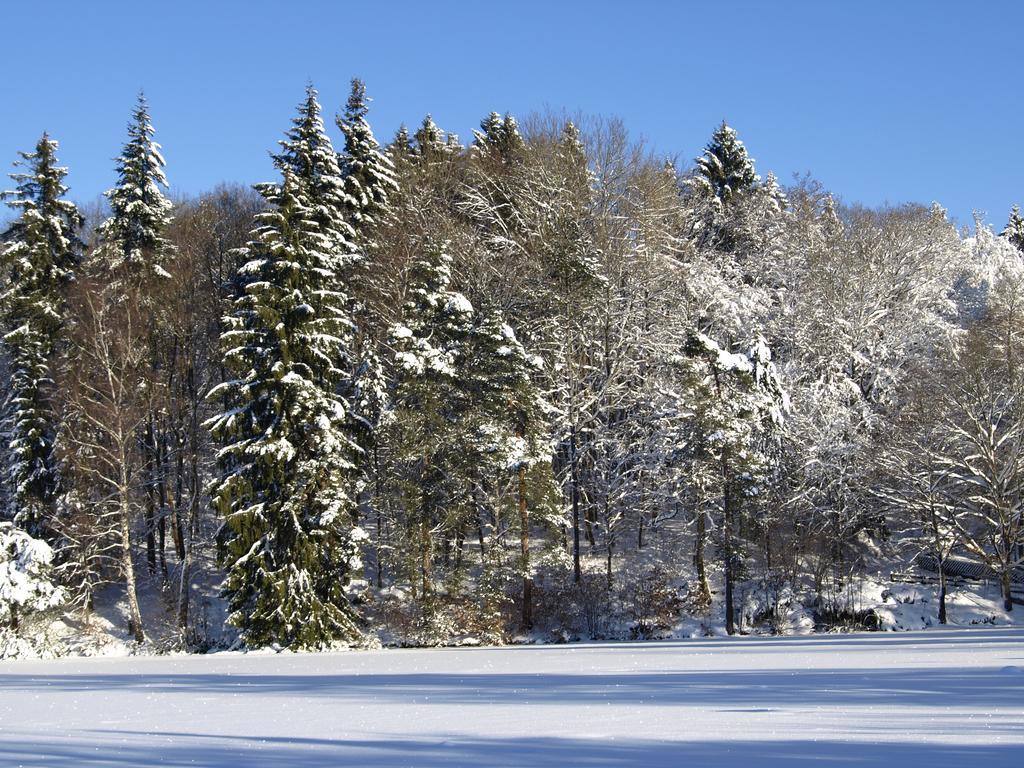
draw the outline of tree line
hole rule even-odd
[[[999,582],[1009,611],[1011,582],[1024,554],[1021,380],[1024,220],[1016,207],[999,235],[982,223],[960,233],[938,205],[873,208],[841,204],[810,177],[784,187],[770,174],[762,180],[736,132],[723,122],[688,167],[650,152],[616,120],[488,115],[467,145],[427,118],[381,147],[370,126],[365,86],[357,79],[336,122],[344,143],[335,150],[311,85],[272,159],[277,181],[172,202],[147,103],[139,96],[105,207],[84,214],[68,198],[56,142],[45,133],[33,151],[22,153],[7,200],[14,217],[2,237],[3,509],[8,540],[49,544],[54,556],[32,578],[58,585],[69,608],[89,614],[109,585],[119,585],[134,640],[147,639],[139,591],[155,584],[183,641],[197,646],[194,585],[216,582],[231,624],[249,647],[321,648],[381,631],[409,644],[443,642],[464,633],[495,643],[542,627],[600,634],[609,614],[625,610],[639,631],[722,603],[728,633],[762,621],[782,630],[784,609],[795,600],[812,601],[821,614],[840,612],[858,577],[924,557],[939,565],[941,622],[946,622],[944,562],[958,555],[982,562]]]

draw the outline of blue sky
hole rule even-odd
[[[329,115],[343,104],[352,75],[364,78],[373,101],[370,118],[379,138],[388,140],[401,122],[414,126],[430,111],[440,126],[466,136],[491,109],[521,116],[547,107],[620,117],[658,151],[692,160],[722,118],[737,128],[763,173],[772,169],[784,181],[807,170],[845,200],[871,204],[939,201],[962,223],[978,208],[1001,228],[1012,203],[1024,201],[1024,101],[1021,97],[1024,38],[1024,2],[869,1],[845,2],[569,2],[520,0],[509,2],[250,2],[88,2],[23,0],[0,4],[0,51],[6,64],[0,115],[0,161],[6,166],[18,150],[30,148],[44,128],[60,141],[74,199],[89,202],[114,182],[111,158],[118,154],[135,93],[146,89],[174,191],[194,194],[223,181],[253,182],[273,177],[267,154],[287,126],[307,80],[315,82]]]

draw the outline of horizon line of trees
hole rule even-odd
[[[1000,235],[978,222],[974,234],[958,233],[941,208],[909,205],[879,210],[840,205],[810,178],[784,189],[771,174],[762,180],[737,133],[723,121],[688,173],[631,140],[620,122],[536,116],[523,129],[511,115],[489,114],[466,146],[427,117],[413,134],[403,127],[386,147],[373,136],[364,84],[357,79],[336,122],[344,147],[335,151],[311,84],[272,160],[279,180],[172,203],[146,100],[136,103],[105,210],[83,215],[67,197],[55,141],[46,134],[21,158],[6,200],[16,216],[0,240],[3,408],[2,532],[23,551],[27,536],[51,546],[54,558],[35,557],[32,580],[59,585],[69,604],[89,614],[105,585],[122,585],[132,637],[146,640],[139,582],[156,583],[183,638],[194,637],[194,585],[220,579],[230,622],[248,646],[327,647],[381,627],[409,642],[435,642],[468,632],[495,643],[541,626],[600,633],[604,615],[622,608],[641,626],[671,621],[681,608],[670,584],[687,581],[686,611],[707,612],[720,593],[729,634],[759,620],[781,625],[794,596],[813,595],[821,615],[845,611],[858,576],[924,555],[939,564],[939,622],[946,622],[945,562],[960,555],[982,562],[1000,582],[1006,611],[1024,554],[1021,369],[1024,220],[1016,206]],[[12,627],[30,603],[27,598],[1,613]]]

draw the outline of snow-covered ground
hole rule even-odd
[[[880,765],[971,768],[1024,765],[1024,630],[1012,627],[914,632],[498,648],[359,651],[321,655],[219,653],[212,655],[11,661],[0,664],[0,766],[243,766],[250,768],[365,766],[704,766]]]

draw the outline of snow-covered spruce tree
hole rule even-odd
[[[66,328],[68,321],[67,290],[79,263],[82,244],[77,235],[83,221],[75,205],[63,198],[68,188],[62,182],[68,170],[57,165],[57,143],[44,134],[33,152],[21,154],[20,166],[25,170],[12,174],[16,189],[3,195],[19,216],[3,235],[2,259],[7,285],[0,298],[3,339],[10,374],[5,387],[6,431],[9,437],[5,470],[12,506],[6,513],[33,535],[44,535],[48,530],[60,482],[54,449],[60,418],[55,388],[55,368],[66,351]]]
[[[145,97],[140,92],[128,126],[128,139],[116,162],[117,184],[106,193],[111,214],[99,227],[99,244],[86,264],[87,270],[101,281],[108,281],[114,292],[105,291],[104,301],[117,299],[117,294],[141,302],[142,315],[139,319],[149,336],[150,362],[145,383],[152,388],[149,399],[152,410],[141,429],[139,441],[146,478],[142,484],[145,492],[146,548],[148,571],[153,574],[157,572],[158,555],[164,578],[167,572],[163,545],[167,521],[165,500],[168,495],[165,478],[171,473],[166,466],[171,427],[167,422],[166,396],[167,380],[161,373],[170,370],[165,340],[169,332],[165,294],[171,287],[171,268],[176,251],[167,236],[173,205],[164,192],[168,187],[160,145],[153,140],[154,131]],[[174,539],[180,542],[181,534],[175,530]]]
[[[144,95],[140,93],[128,129],[128,140],[117,160],[117,185],[106,193],[112,214],[100,227],[98,257],[102,259],[101,268],[109,271],[114,279],[142,281],[167,279],[174,249],[166,237],[166,229],[171,219],[172,204],[163,192],[168,186],[164,170],[165,162],[158,144],[153,140],[154,130]]]
[[[697,244],[723,252],[744,251],[741,232],[746,216],[742,204],[759,182],[753,162],[734,130],[723,122],[715,131],[702,156],[695,160],[695,171],[687,181],[688,197],[691,214],[692,238]]]
[[[1014,205],[1012,209],[1009,217],[1007,225],[1001,234],[1020,251],[1024,253],[1024,218],[1021,214],[1019,206]]]
[[[524,147],[525,143],[519,129],[517,121],[511,114],[507,114],[503,117],[496,112],[492,112],[481,122],[479,131],[474,131],[474,146],[480,151],[505,163],[513,162]]]
[[[346,218],[346,213],[357,205],[356,199],[349,194],[340,168],[338,156],[324,127],[317,91],[312,85],[307,85],[304,101],[300,104],[292,127],[280,143],[281,151],[273,156],[274,164],[282,174],[286,172],[305,187],[311,206],[311,214],[321,234],[331,241],[325,255],[335,258],[335,268],[340,270],[338,277],[344,277],[343,271],[356,259],[354,243],[355,231]]]
[[[306,187],[286,169],[282,185],[261,185],[270,210],[259,215],[247,253],[249,260],[240,268],[234,302],[222,338],[225,366],[232,378],[211,389],[209,400],[222,401],[226,410],[208,423],[221,448],[218,454],[219,474],[212,489],[215,506],[223,517],[222,562],[228,573],[223,586],[230,605],[229,622],[238,627],[246,644],[255,647],[276,643],[290,648],[319,648],[358,637],[357,617],[345,591],[350,577],[359,568],[363,532],[355,525],[353,489],[361,460],[350,418],[351,404],[338,394],[351,367],[349,357],[352,328],[348,298],[337,272],[332,239],[321,231]]]
[[[399,496],[405,512],[406,538],[404,553],[406,574],[420,599],[428,600],[434,591],[435,533],[445,535],[458,529],[467,511],[465,501],[470,497],[469,478],[474,466],[467,415],[471,406],[463,375],[468,354],[474,309],[464,295],[451,289],[451,257],[440,244],[429,243],[411,269],[409,297],[404,308],[402,320],[391,329],[391,344],[396,351],[393,392],[386,420],[390,442],[398,465]]]
[[[381,390],[378,372],[376,348],[379,340],[372,334],[371,308],[379,304],[382,291],[381,278],[376,269],[379,247],[378,242],[380,231],[390,217],[391,199],[398,191],[395,167],[390,154],[380,148],[367,121],[368,103],[364,83],[356,77],[351,84],[351,91],[344,113],[335,119],[345,138],[345,146],[339,157],[339,167],[345,194],[343,216],[352,231],[352,241],[359,256],[358,267],[346,281],[350,286],[356,332],[353,339],[353,361],[357,388],[364,393]],[[380,400],[353,395],[357,419],[362,426],[361,443],[366,450],[371,448],[379,414]]]
[[[368,105],[364,83],[357,78],[352,80],[351,92],[344,113],[338,116],[336,121],[345,138],[345,146],[340,158],[341,170],[349,200],[346,213],[357,234],[357,244],[366,251],[372,251],[374,247],[373,228],[383,222],[389,211],[389,198],[398,188],[393,164],[387,153],[381,150],[367,121]]]
[[[472,409],[468,417],[472,425],[473,444],[479,487],[496,486],[503,490],[511,480],[512,489],[508,496],[515,501],[512,522],[497,527],[519,528],[519,556],[516,570],[521,579],[520,628],[525,631],[533,626],[533,575],[535,567],[531,557],[531,528],[544,531],[549,544],[554,541],[553,532],[564,524],[557,501],[558,493],[552,470],[552,448],[547,419],[550,408],[540,393],[537,380],[542,361],[538,357],[529,355],[497,310],[476,314],[469,339],[470,354],[466,357],[462,379],[470,394]]]
[[[0,630],[5,627],[16,630],[22,617],[30,613],[56,607],[64,602],[64,591],[54,584],[52,571],[53,551],[46,543],[27,534],[10,523],[4,522],[0,524]]]
[[[739,139],[735,130],[723,121],[715,131],[702,156],[696,160],[698,174],[694,177],[692,184],[707,191],[724,204],[729,203],[734,196],[742,194],[752,188],[759,180],[744,145]]]

